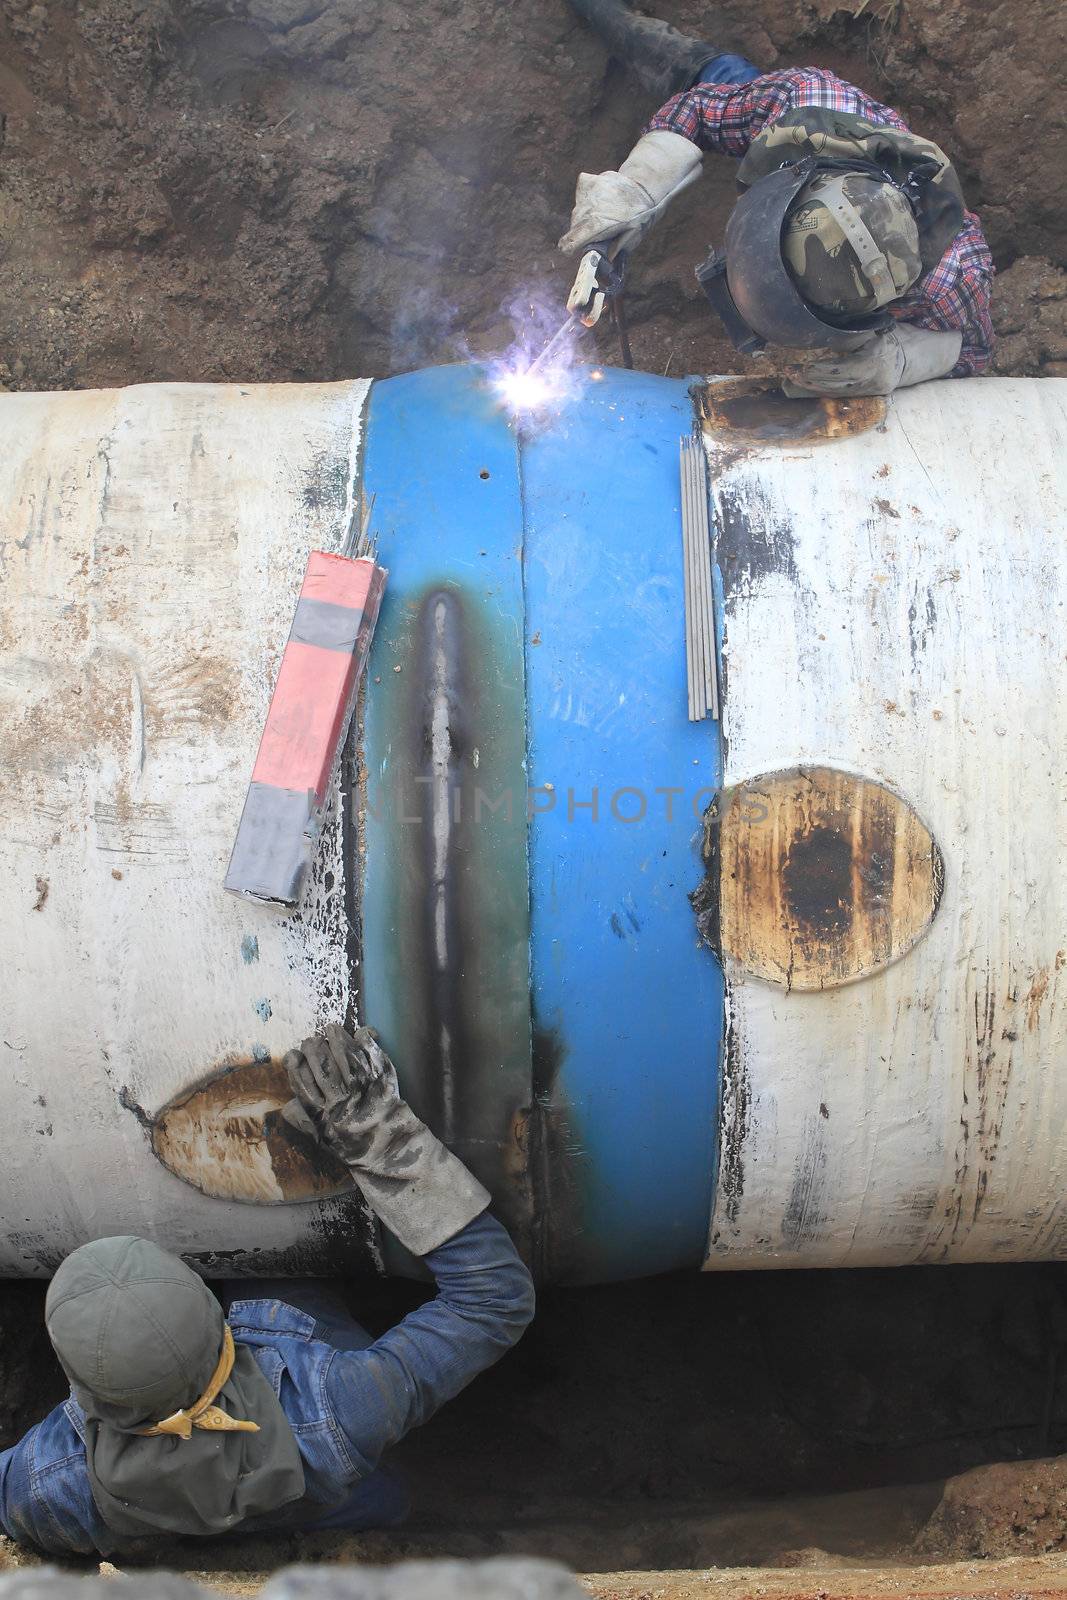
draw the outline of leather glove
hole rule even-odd
[[[441,1143],[400,1096],[395,1068],[369,1029],[361,1027],[353,1036],[334,1023],[285,1056],[285,1067],[296,1101],[285,1108],[285,1116],[295,1127],[311,1132],[348,1166],[373,1210],[404,1245],[416,1255],[424,1255],[446,1242],[488,1207],[490,1195],[464,1164]]]
[[[669,130],[654,130],[641,138],[619,170],[597,174],[581,173],[577,179],[576,198],[568,231],[560,238],[558,248],[565,253],[575,253],[595,243],[611,244],[616,248],[632,249],[656,221],[672,197],[698,178],[702,159],[699,148],[686,138]]]
[[[806,365],[784,369],[790,374],[780,385],[787,398],[801,398],[812,394],[836,397],[886,395],[897,389],[946,375],[957,364],[963,337],[959,332],[943,332],[920,329],[898,321],[893,327],[873,335],[859,348],[845,353],[829,355]]]

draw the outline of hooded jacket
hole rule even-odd
[[[86,1465],[94,1500],[108,1526],[120,1535],[141,1536],[157,1533],[205,1535],[227,1532],[248,1518],[276,1510],[303,1497],[305,1484],[299,1449],[280,1403],[249,1350],[231,1346],[220,1304],[200,1277],[178,1258],[141,1237],[119,1236],[90,1242],[63,1261],[47,1292],[46,1327],[83,1417]],[[216,1431],[183,1418],[187,1434],[149,1432],[161,1422],[208,1398],[215,1403]]]
[[[504,1354],[518,1339],[533,1315],[533,1285],[505,1230],[486,1213],[425,1258],[437,1282],[439,1294],[363,1350],[337,1348],[324,1324],[275,1298],[234,1302],[229,1318],[238,1352],[246,1350],[278,1402],[298,1447],[306,1485],[303,1496],[277,1512],[236,1525],[234,1531],[249,1531],[261,1521],[274,1528],[314,1527],[361,1488],[370,1490],[381,1454]],[[112,1554],[137,1540],[110,1527],[94,1496],[88,1470],[88,1422],[74,1393],[0,1457],[0,1527],[9,1537],[56,1554]],[[363,1526],[383,1525],[372,1492]]]

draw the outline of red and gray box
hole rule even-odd
[[[318,841],[331,778],[349,726],[360,681],[369,651],[388,571],[368,558],[352,558],[315,551],[310,554],[224,883],[225,889],[248,898],[295,906]]]

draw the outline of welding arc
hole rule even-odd
[[[685,620],[689,719],[696,722],[710,715],[717,720],[720,712],[717,665],[717,647],[711,567],[710,530],[708,511],[706,467],[702,444],[697,440],[683,437],[680,441],[680,479],[685,590]]]

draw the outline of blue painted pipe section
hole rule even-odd
[[[557,1036],[562,1065],[556,1090],[572,1117],[570,1161],[580,1184],[584,1225],[579,1276],[613,1280],[695,1264],[704,1257],[714,1176],[723,1004],[722,970],[698,940],[687,894],[700,881],[701,816],[722,776],[718,723],[688,721],[678,441],[692,430],[692,409],[686,383],[608,368],[554,424],[526,440],[521,454],[524,484],[528,723],[532,785],[555,787],[536,796],[531,833],[532,966],[535,1033]]]
[[[714,1179],[723,1019],[722,972],[699,940],[687,894],[701,881],[701,815],[721,777],[717,724],[688,723],[678,442],[694,425],[687,383],[614,370],[520,439],[472,367],[431,370],[377,383],[371,393],[364,458],[364,490],[377,495],[372,527],[390,576],[371,659],[363,730],[366,773],[362,907],[363,1010],[396,1053],[405,1093],[489,1185],[497,1207],[546,1281],[599,1281],[698,1265],[704,1260]]]

